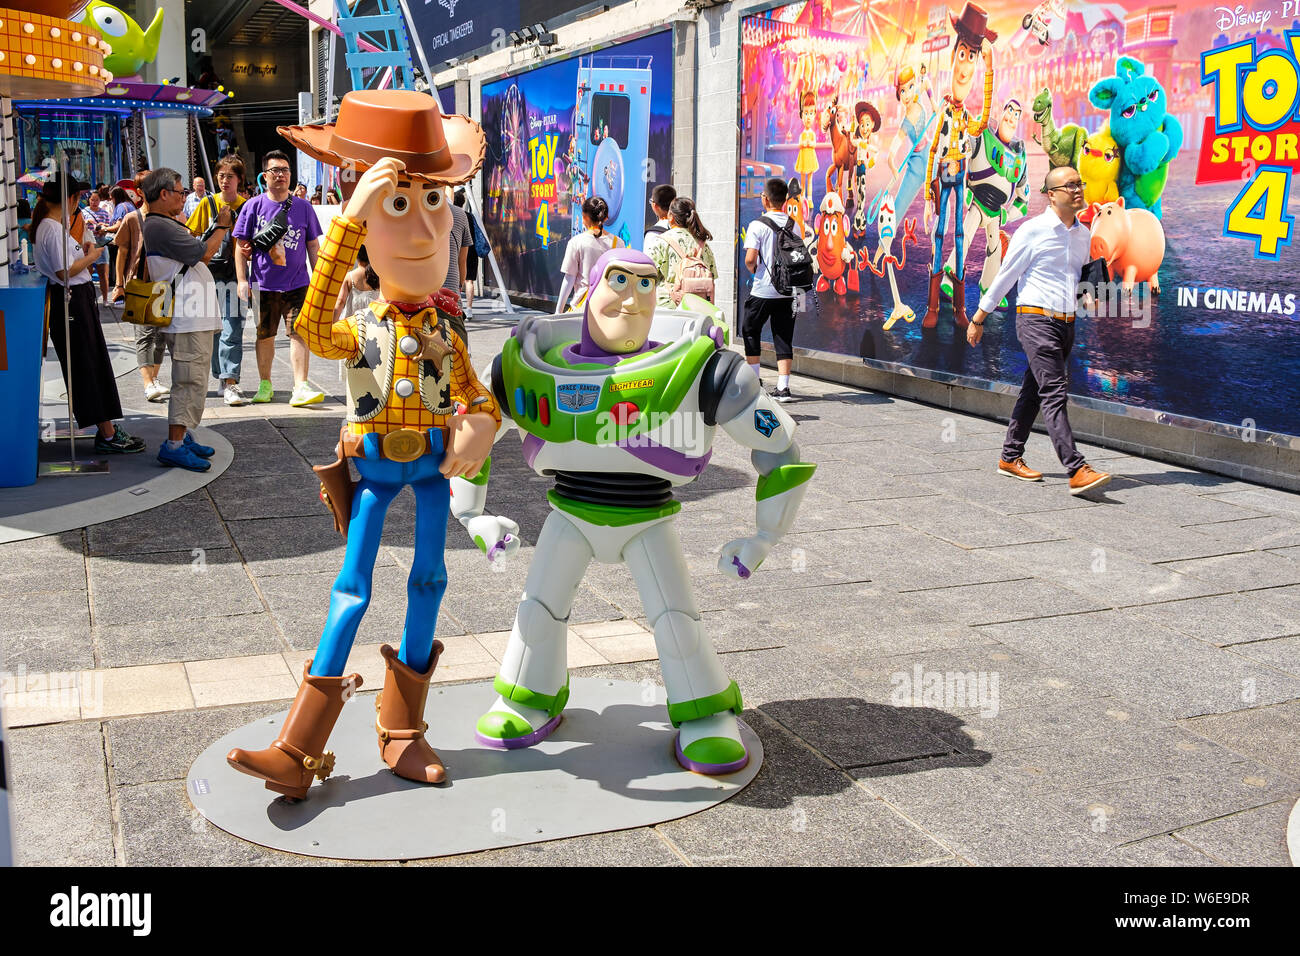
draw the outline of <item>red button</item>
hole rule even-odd
[[[629,426],[634,424],[639,417],[640,413],[638,408],[634,403],[625,401],[615,404],[611,409],[611,415],[617,425],[624,426]]]
[[[549,406],[548,400],[544,395],[539,398],[539,415],[540,421],[543,426],[549,426],[550,421]]]

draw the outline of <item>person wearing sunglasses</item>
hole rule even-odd
[[[251,302],[256,321],[256,358],[259,374],[259,386],[252,403],[268,403],[274,398],[271,374],[275,352],[275,340],[282,321],[290,342],[290,358],[295,382],[289,405],[300,407],[324,401],[324,394],[308,382],[310,354],[305,340],[293,330],[296,317],[302,309],[310,278],[309,265],[314,268],[322,229],[308,200],[290,195],[292,171],[287,153],[273,149],[262,158],[268,190],[245,203],[233,233],[236,241],[235,266],[239,299]]]
[[[1069,491],[1074,496],[1104,486],[1112,477],[1089,466],[1076,446],[1068,417],[1068,358],[1073,345],[1081,272],[1090,259],[1089,228],[1076,217],[1084,207],[1085,183],[1077,170],[1064,165],[1050,170],[1045,181],[1049,208],[1023,223],[1012,236],[998,274],[983,296],[966,332],[971,347],[981,342],[984,322],[1013,287],[1017,288],[1016,333],[1029,361],[1022,388],[1012,414],[998,467],[999,473],[1024,481],[1042,481],[1042,474],[1029,468],[1023,458],[1024,448],[1040,409],[1054,449],[1069,475]]]

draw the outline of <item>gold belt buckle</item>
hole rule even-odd
[[[403,428],[385,434],[382,443],[383,454],[388,459],[403,463],[412,461],[424,454],[427,447],[427,443],[423,434],[415,429],[407,428]]]

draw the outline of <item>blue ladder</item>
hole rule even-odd
[[[392,88],[415,90],[414,74],[405,20],[397,0],[378,0],[379,13],[370,15],[357,16],[353,14],[346,0],[334,0],[337,13],[337,24],[342,33],[346,49],[345,61],[350,73],[353,89],[359,90],[378,85],[388,68],[393,71]],[[377,51],[361,48],[363,38],[369,46],[379,47]],[[371,70],[368,84],[364,76],[364,70]]]

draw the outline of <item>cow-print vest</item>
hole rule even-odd
[[[359,423],[370,421],[381,413],[394,393],[395,350],[399,339],[394,323],[387,318],[387,306],[379,301],[356,316],[358,354],[346,363],[346,388],[350,422]],[[438,369],[432,360],[419,360],[419,390],[422,403],[432,414],[449,415],[455,410],[451,400],[451,370],[455,353],[449,350]],[[437,330],[450,342],[446,315],[439,309],[429,309],[424,312],[423,331],[429,333],[435,331],[429,320],[431,313],[438,316]]]

